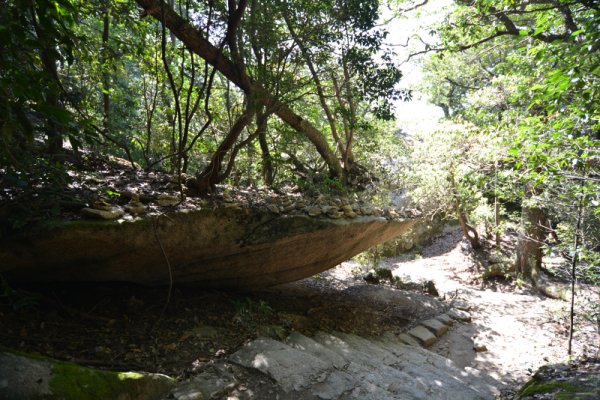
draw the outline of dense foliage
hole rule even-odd
[[[224,3],[207,0],[92,0],[4,0],[0,23],[0,164],[3,201],[0,217],[10,216],[16,226],[30,222],[24,214],[42,218],[56,213],[69,179],[68,169],[84,161],[90,152],[125,157],[133,167],[187,175],[188,194],[205,194],[222,182],[276,186],[283,184],[362,187],[359,176],[385,170],[396,160],[385,152],[393,138],[393,102],[410,99],[411,93],[398,87],[402,75],[386,41],[388,27],[381,22],[379,1],[230,0]],[[600,12],[596,3],[584,0],[524,2],[478,0],[455,2],[445,20],[433,30],[440,43],[426,47],[424,87],[432,103],[441,107],[449,123],[435,134],[412,137],[407,143],[412,158],[400,175],[416,207],[456,214],[475,247],[479,239],[471,220],[476,209],[491,231],[500,229],[501,204],[520,214],[519,272],[536,279],[548,234],[574,259],[585,259],[589,277],[597,276],[596,254],[600,243],[599,200],[600,72]],[[390,1],[393,9],[415,10],[404,1]],[[496,210],[485,211],[486,202],[496,204]]]
[[[515,228],[518,235],[515,263],[516,273],[543,289],[546,279],[542,273],[544,256],[561,256],[565,261],[560,268],[545,271],[571,280],[571,300],[573,308],[576,280],[598,284],[600,280],[600,150],[600,30],[600,9],[594,1],[546,1],[524,2],[477,0],[470,2],[456,1],[446,19],[435,29],[440,43],[425,50],[431,55],[422,63],[427,74],[423,86],[432,103],[442,108],[447,120],[453,121],[454,125],[422,140],[422,145],[413,147],[412,158],[439,170],[412,188],[412,198],[417,201],[422,197],[467,222],[481,215],[497,233],[508,226]],[[432,154],[447,154],[441,162],[422,150],[423,146],[436,147]],[[420,176],[417,169],[407,173],[408,181]],[[597,318],[599,310],[596,304],[596,311],[586,318]],[[575,320],[571,313],[571,330]]]
[[[379,121],[392,119],[392,100],[410,97],[397,86],[401,76],[390,52],[381,47],[387,32],[376,24],[380,15],[378,2],[230,1],[226,4],[210,1],[147,1],[103,0],[84,2],[74,0],[4,1],[0,25],[0,92],[2,147],[0,153],[4,186],[37,186],[49,173],[53,185],[60,182],[66,142],[78,158],[82,149],[124,157],[133,165],[196,175],[190,186],[201,193],[228,179],[272,185],[299,176],[330,175],[345,183],[361,168],[355,169],[355,143],[378,132]]]

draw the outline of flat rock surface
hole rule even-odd
[[[466,371],[455,366],[451,361],[424,349],[406,345],[389,337],[376,339],[367,339],[352,334],[319,332],[315,337],[310,338],[294,332],[287,339],[287,344],[267,338],[259,338],[251,342],[229,357],[229,361],[247,368],[258,370],[271,378],[280,390],[278,398],[301,399],[437,399],[490,399],[499,393],[502,384],[478,371]]]

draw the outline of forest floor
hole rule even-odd
[[[33,352],[86,365],[115,370],[132,369],[163,373],[183,379],[228,356],[244,344],[261,335],[281,339],[294,330],[309,336],[319,331],[341,331],[368,337],[391,331],[397,333],[404,331],[417,321],[431,316],[407,313],[405,308],[384,307],[364,300],[353,288],[365,286],[363,269],[355,262],[347,262],[336,268],[308,279],[258,292],[208,291],[190,287],[150,288],[128,285],[50,285],[16,288],[5,285],[0,292],[0,346],[22,351]],[[388,268],[419,293],[417,298],[425,298],[420,281],[432,280],[446,303],[459,300],[469,305],[472,317],[471,324],[459,324],[437,342],[431,349],[452,360],[459,366],[480,369],[513,388],[520,386],[543,364],[564,363],[566,358],[569,320],[569,302],[543,297],[524,284],[504,281],[481,281],[478,264],[459,231],[454,230],[434,240],[418,252],[382,260],[379,267]],[[600,342],[597,321],[589,317],[590,307],[598,302],[600,294],[597,288],[580,286],[576,306],[576,329],[573,354],[580,360],[591,360],[597,366]],[[483,344],[487,350],[475,352],[474,343]],[[444,310],[429,310],[433,314]]]

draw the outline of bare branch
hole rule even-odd
[[[397,10],[401,13],[405,13],[408,12],[413,11],[427,4],[429,0],[423,0],[422,2],[414,5],[408,8],[404,9],[401,9]]]

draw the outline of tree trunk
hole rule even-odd
[[[517,259],[516,264],[517,272],[521,273],[535,285],[539,277],[540,273],[543,253],[542,248],[545,235],[544,223],[545,215],[541,209],[536,207],[527,207],[523,206],[522,213],[521,228],[517,248]]]
[[[451,186],[452,193],[453,199],[452,201],[455,213],[461,226],[463,233],[465,237],[470,243],[473,249],[479,249],[481,245],[478,233],[476,229],[469,224],[468,220],[467,215],[463,209],[461,202],[457,184],[454,175],[453,170],[454,166],[450,166],[450,173],[447,178]]]
[[[267,140],[266,132],[268,117],[264,110],[260,110],[256,115],[257,133],[262,155],[262,174],[263,180],[266,186],[271,187],[274,181],[272,160],[268,145]]]
[[[342,124],[346,141],[346,145],[341,147],[344,170],[348,172],[354,160],[351,150],[353,131],[354,109],[350,97],[347,98],[348,101],[344,100],[343,93],[343,86],[348,84],[346,78],[350,79],[345,70],[345,78],[341,85],[337,82],[336,76],[332,76],[332,82],[336,98],[340,107],[344,109],[342,113]],[[349,96],[351,95],[346,91]],[[347,118],[349,114],[350,118]]]
[[[499,203],[498,198],[499,197],[495,196],[494,201],[494,217],[495,239],[495,244],[497,248],[500,248],[501,244],[500,220],[500,207]]]
[[[188,180],[187,183],[191,190],[196,192],[202,195],[214,190],[215,185],[223,181],[227,176],[221,173],[223,160],[228,151],[232,149],[243,130],[250,122],[255,111],[249,105],[241,116],[240,115],[214,154],[208,166],[198,175],[196,179]]]
[[[287,105],[276,98],[257,82],[253,82],[241,69],[224,55],[222,51],[209,42],[204,36],[170,7],[159,0],[135,0],[144,9],[145,13],[164,23],[166,27],[186,45],[189,49],[197,54],[214,67],[229,80],[260,103],[264,105],[290,126],[307,137],[327,164],[332,176],[342,176],[343,172],[340,161],[336,158],[323,135],[307,121],[297,114]]]
[[[102,88],[103,110],[103,128],[106,134],[109,134],[110,118],[110,83],[109,66],[110,54],[109,49],[110,21],[110,5],[109,0],[105,0],[103,15],[102,51],[102,63],[101,67],[102,71]]]
[[[467,239],[471,245],[472,249],[480,249],[481,245],[479,237],[477,230],[468,223],[467,217],[461,207],[458,201],[455,201],[454,206],[456,215],[458,219],[462,229],[464,235]]]
[[[38,14],[36,9],[32,5],[31,12],[32,20],[38,41],[39,45],[39,53],[43,68],[48,76],[50,83],[46,89],[45,100],[47,104],[57,110],[63,109],[59,97],[59,91],[58,87],[60,83],[57,68],[57,61],[55,56],[55,52],[51,51],[52,43],[48,43],[44,29],[38,22]],[[47,152],[53,156],[60,156],[63,152],[63,138],[65,131],[64,125],[55,116],[46,116]]]
[[[346,87],[346,91],[349,114],[349,129],[346,133],[346,147],[345,152],[343,157],[344,163],[344,168],[349,169],[349,164],[354,161],[352,153],[352,148],[353,138],[354,132],[356,128],[356,107],[350,85],[351,84],[350,75],[347,64],[344,61],[343,66],[344,78],[344,82]]]
[[[312,61],[310,53],[293,28],[290,20],[285,11],[282,14],[289,31],[299,48],[308,67],[314,82],[319,100],[322,108],[326,115],[333,138],[336,144],[341,157],[344,157],[346,150],[338,134],[335,118],[327,102],[322,83],[313,62]],[[348,170],[345,165],[344,168]]]

